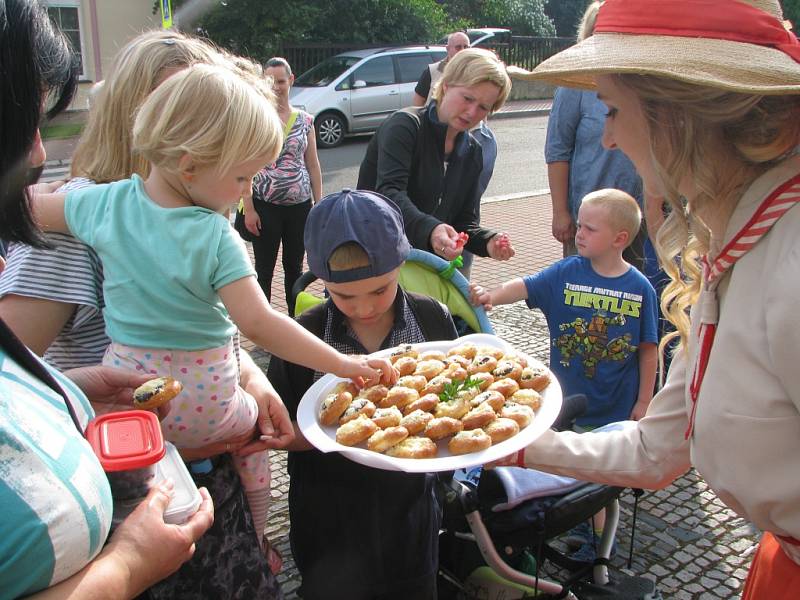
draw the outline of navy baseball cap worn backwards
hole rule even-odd
[[[345,188],[341,192],[328,195],[321,200],[310,210],[305,227],[304,239],[309,270],[321,280],[334,283],[345,283],[383,275],[400,266],[410,254],[410,245],[406,236],[401,211],[391,200],[375,192]],[[357,243],[369,257],[370,265],[342,271],[330,271],[329,258],[337,248],[346,243]]]

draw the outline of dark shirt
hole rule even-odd
[[[480,227],[480,177],[483,167],[483,152],[480,144],[470,132],[462,132],[456,137],[453,150],[447,158],[446,169],[444,151],[447,126],[438,120],[435,101],[425,107],[400,109],[384,122],[370,141],[359,171],[357,188],[379,192],[393,200],[402,211],[407,235],[412,246],[431,252],[430,234],[437,225],[445,223],[470,236],[465,249],[480,256],[488,256],[487,243],[497,232]]]
[[[418,95],[427,100],[430,90],[432,82],[430,66],[425,68],[418,81],[414,91]]]
[[[438,534],[441,516],[434,475],[401,473],[362,466],[336,453],[325,454],[314,450],[289,453],[288,468],[290,476],[289,502],[291,523],[290,538],[293,556],[303,578],[302,591],[306,599],[319,598],[356,600],[379,597],[406,598],[433,598],[438,560]],[[298,321],[313,333],[340,351],[350,354],[366,352],[341,312],[329,300],[300,315]],[[319,375],[306,368],[272,357],[268,377],[282,398],[294,421],[302,395]],[[395,321],[381,348],[389,348],[402,343],[416,343],[427,341],[408,295],[400,290],[395,301]],[[457,332],[447,311],[427,304],[413,302],[418,310],[440,309],[440,330],[431,339],[454,339]]]

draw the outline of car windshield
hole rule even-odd
[[[357,57],[349,56],[335,56],[325,60],[301,75],[294,82],[294,87],[324,87],[328,85],[353,65],[361,59]]]

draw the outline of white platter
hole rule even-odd
[[[550,427],[559,414],[562,402],[562,391],[554,376],[549,386],[542,392],[542,403],[531,423],[513,437],[482,451],[463,455],[450,455],[446,440],[438,441],[438,454],[437,458],[421,459],[395,458],[359,447],[350,447],[339,444],[335,439],[336,426],[322,427],[317,418],[321,401],[342,379],[330,374],[322,377],[307,390],[298,407],[297,422],[302,433],[309,442],[322,452],[339,452],[349,459],[361,464],[380,469],[416,473],[449,471],[484,464],[509,455],[530,444]],[[421,351],[432,350],[445,351],[464,343],[497,347],[507,351],[513,350],[531,360],[527,355],[518,351],[498,337],[487,334],[473,334],[450,341],[427,342],[414,345]],[[371,355],[378,357],[387,356],[392,350],[384,350]]]

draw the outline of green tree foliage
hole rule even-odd
[[[288,2],[284,0],[216,0],[193,26],[201,33],[220,45],[236,53],[249,56],[258,60],[265,60],[276,53],[281,41],[295,42],[404,43],[434,40],[450,30],[451,24],[445,12],[435,0],[312,0],[304,2]],[[177,15],[181,6],[187,4],[187,0],[172,0]]]
[[[327,7],[324,16],[309,32],[309,38],[318,40],[365,43],[370,42],[386,42],[403,43],[435,39],[448,30],[449,23],[445,11],[433,0],[326,0],[318,3]]]
[[[214,7],[203,15],[196,24],[198,32],[233,52],[262,61],[274,56],[281,40],[303,40],[310,23],[316,23],[321,17],[321,8],[308,3],[282,2],[275,0],[230,0],[224,3],[215,3]]]
[[[577,28],[585,10],[585,8],[591,0],[548,0],[545,9],[546,14],[553,20],[558,37],[575,37]]]
[[[511,29],[515,35],[546,36],[554,36],[556,31],[552,20],[545,12],[544,8],[545,0],[446,0],[441,2],[452,19],[466,21],[471,27],[506,27]]]

